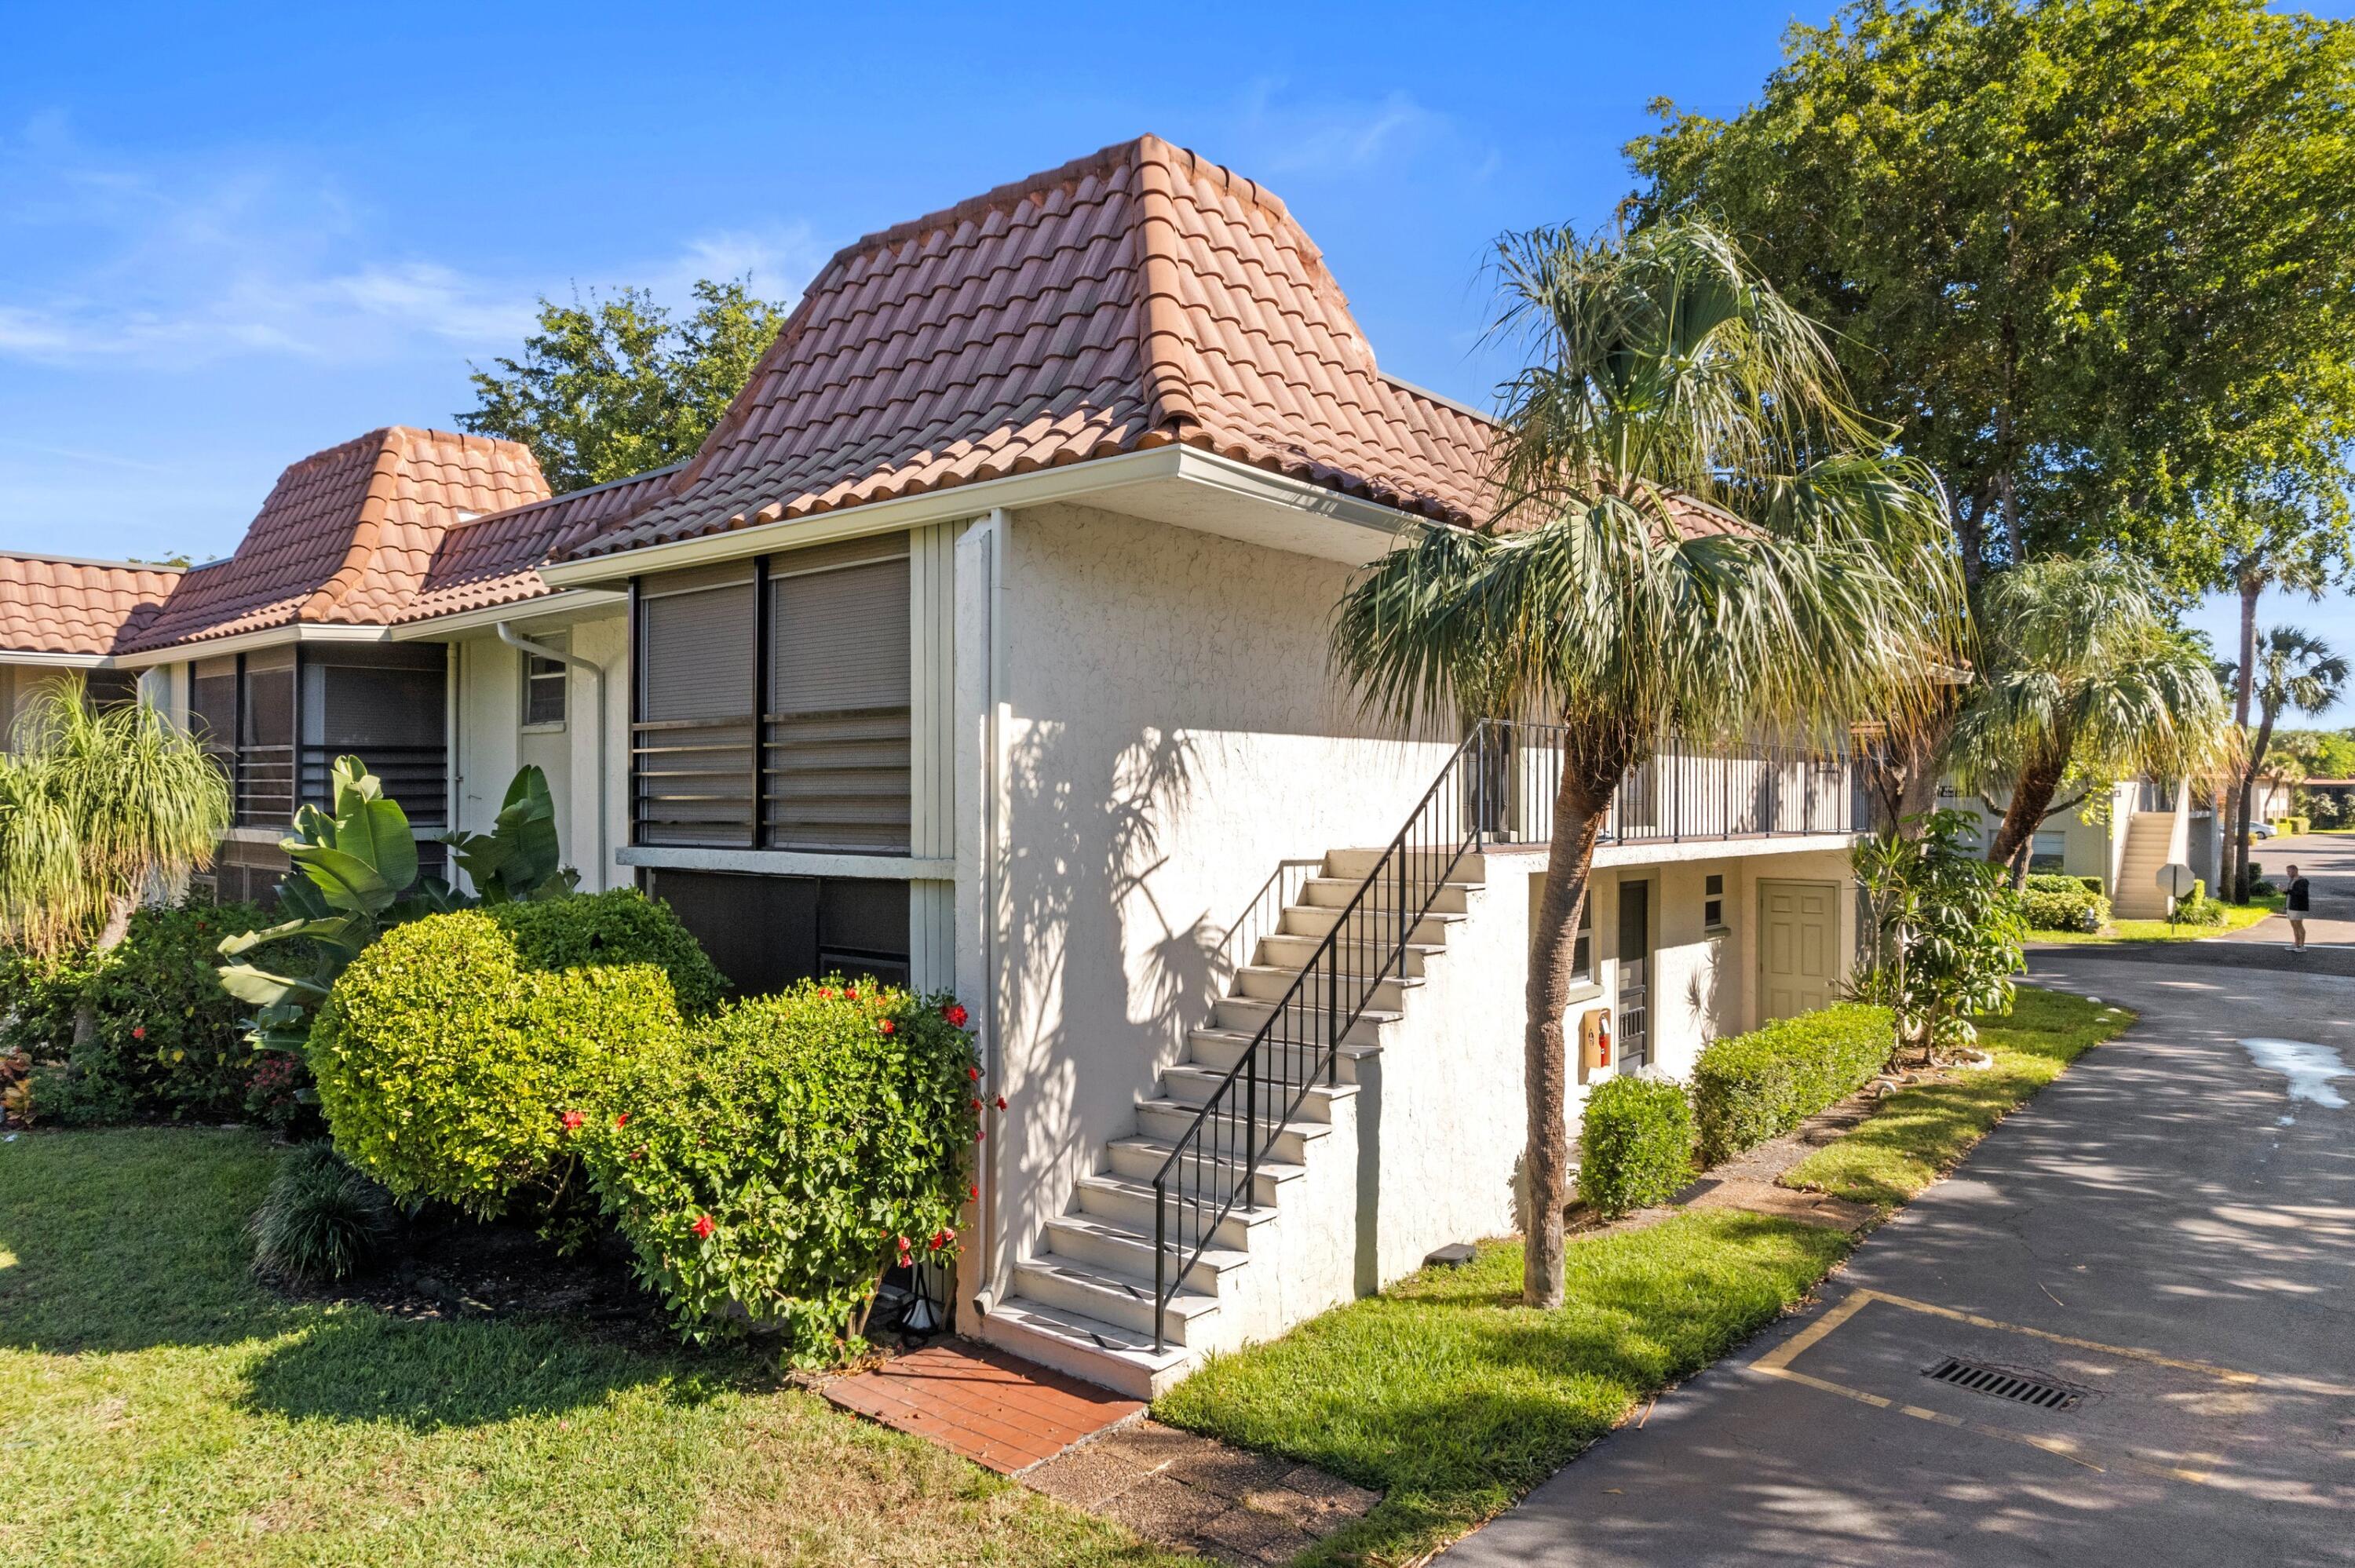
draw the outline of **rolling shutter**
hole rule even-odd
[[[648,579],[639,598],[638,647],[640,677],[637,720],[633,726],[636,842],[648,844],[751,845],[752,839],[755,649],[755,590],[750,567],[739,562],[718,569]]]

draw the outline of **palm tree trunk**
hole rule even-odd
[[[2007,866],[2024,847],[2030,845],[2064,774],[2071,747],[2065,736],[2053,747],[2029,758],[2014,782],[2009,804],[1985,859],[1993,865]]]
[[[1569,1200],[1568,1076],[1564,1017],[1573,986],[1576,936],[1588,892],[1593,852],[1613,795],[1633,759],[1624,755],[1597,758],[1566,747],[1562,775],[1557,792],[1547,874],[1534,924],[1526,994],[1525,1072],[1528,1115],[1526,1167],[1529,1194],[1524,1278],[1524,1304],[1540,1308],[1558,1308],[1564,1299],[1564,1213]]]
[[[1955,688],[1946,688],[1934,705],[1906,723],[1891,725],[1883,741],[1870,758],[1866,777],[1874,802],[1887,817],[1889,827],[1909,838],[1918,836],[1920,824],[1906,825],[1934,809],[1941,778],[1938,766],[1960,710]]]
[[[136,906],[136,900],[126,895],[116,895],[110,900],[108,917],[92,948],[93,952],[103,953],[119,945],[125,938],[129,923]],[[71,1044],[77,1051],[85,1048],[95,1039],[95,1006],[86,996],[76,1004]]]

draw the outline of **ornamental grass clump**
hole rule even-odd
[[[666,1300],[683,1331],[698,1340],[747,1329],[783,1334],[787,1359],[808,1364],[856,1353],[882,1274],[890,1266],[954,1258],[986,1087],[962,1008],[952,1000],[831,977],[736,1005],[691,1031],[666,1053],[644,1054],[630,1065],[610,1107],[568,1120],[599,1195],[635,1249],[640,1277]]]
[[[400,1214],[387,1189],[351,1166],[327,1143],[315,1141],[300,1145],[281,1160],[263,1202],[250,1224],[257,1271],[269,1277],[305,1285],[343,1279],[371,1266],[399,1233]]]

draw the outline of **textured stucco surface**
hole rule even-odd
[[[1282,860],[1389,841],[1453,747],[1387,736],[1356,719],[1325,662],[1326,617],[1346,582],[1346,567],[1089,509],[1052,506],[1021,513],[1009,529],[1001,609],[1005,652],[1008,946],[1000,1079],[1013,1107],[998,1135],[1007,1248],[1030,1247],[1044,1221],[1067,1208],[1073,1182],[1100,1165],[1105,1140],[1134,1130],[1134,1103],[1184,1051],[1187,1031],[1207,1022],[1232,971],[1225,935]]]
[[[563,623],[518,621],[517,630],[529,638],[561,631],[570,652],[603,666],[607,832],[602,865],[595,826],[599,809],[597,731],[591,694],[597,683],[577,670],[569,674],[566,723],[562,730],[525,733],[520,726],[522,656],[488,631],[469,635],[456,644],[457,721],[453,768],[457,776],[458,826],[473,832],[489,832],[516,770],[526,763],[539,765],[549,778],[566,863],[580,870],[584,892],[629,884],[632,874],[613,863],[613,851],[627,843],[628,736],[627,615],[617,611]]]

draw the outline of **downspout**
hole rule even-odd
[[[607,721],[603,667],[590,660],[522,636],[509,621],[497,622],[496,629],[500,642],[527,654],[553,660],[587,673],[592,684],[592,700],[595,715],[597,795],[597,888],[602,890],[610,872],[607,746]]]
[[[1004,596],[1006,536],[1011,515],[996,507],[988,514],[982,589],[983,717],[984,780],[981,867],[983,1005],[986,1026],[985,1074],[991,1087],[1003,1092],[1006,1054],[1001,1036],[1006,1016],[1007,918],[1005,715],[1007,686]],[[1004,1191],[1000,1172],[1006,1122],[1003,1113],[994,1115],[998,1139],[984,1140],[977,1163],[983,1195],[981,1211],[983,1277],[975,1305],[985,1318],[1001,1298],[1007,1271],[1005,1260]]]

